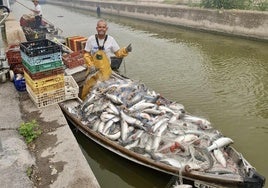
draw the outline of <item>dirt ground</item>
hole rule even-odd
[[[57,143],[57,139],[55,135],[48,134],[54,131],[61,126],[56,121],[48,122],[43,121],[40,117],[40,113],[38,110],[30,113],[27,112],[21,104],[20,109],[22,116],[22,121],[27,122],[34,120],[36,120],[42,133],[39,137],[29,144],[28,145],[29,150],[36,160],[36,165],[34,165],[28,170],[29,176],[35,187],[42,188],[48,187],[51,184],[57,179],[58,173],[62,171],[64,166],[64,162],[59,162],[55,163],[50,161],[50,157],[54,157],[52,156],[42,157],[41,155],[43,152]],[[20,101],[27,100],[29,97],[26,92],[22,92],[24,93],[20,93]]]

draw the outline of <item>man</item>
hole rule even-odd
[[[112,73],[110,56],[115,56],[121,58],[126,56],[133,50],[130,43],[127,47],[121,48],[119,46],[113,37],[109,35],[105,35],[108,29],[107,23],[103,20],[99,20],[96,27],[97,33],[96,35],[93,35],[88,38],[85,47],[85,51],[84,58],[86,63],[88,67],[88,72],[93,68],[98,69],[98,72],[87,80],[86,81],[83,87],[81,95],[81,99],[84,101],[88,93],[98,80],[103,81],[108,79]]]
[[[39,0],[35,0],[31,1],[34,3],[34,9],[32,9],[30,10],[34,12],[35,20],[35,28],[38,29],[39,29],[42,24],[42,11],[41,7],[39,3]]]

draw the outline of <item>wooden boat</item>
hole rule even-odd
[[[25,14],[20,19],[20,25],[22,28],[24,33],[27,40],[28,41],[45,39],[49,39],[52,40],[53,38],[57,38],[57,39],[62,41],[62,37],[60,36],[61,30],[53,25],[53,24],[43,19],[42,21],[42,25],[37,30],[35,27],[35,19],[33,15],[29,15]]]
[[[257,172],[243,156],[232,147],[229,145],[224,145],[224,151],[228,156],[229,160],[237,167],[234,173],[228,171],[228,169],[224,170],[224,168],[218,171],[214,171],[209,169],[203,170],[196,170],[188,165],[186,165],[179,167],[164,163],[139,153],[133,150],[131,150],[115,141],[108,138],[102,134],[101,135],[98,131],[94,131],[90,123],[86,123],[82,121],[80,116],[70,112],[74,109],[82,105],[83,101],[79,99],[72,99],[63,102],[59,104],[66,118],[80,131],[89,138],[101,146],[122,157],[140,165],[177,177],[184,182],[186,182],[194,187],[248,187],[260,188],[264,186],[265,182],[265,178]]]

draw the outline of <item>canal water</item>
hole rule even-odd
[[[212,34],[163,25],[116,17],[108,17],[109,25],[109,34],[116,38],[120,46],[125,46],[131,43],[134,51],[125,59],[119,70],[122,74],[139,81],[169,99],[183,104],[188,112],[208,119],[216,129],[220,130],[224,135],[235,140],[233,145],[263,176],[268,177],[268,166],[267,162],[268,148],[268,49],[268,43]],[[171,177],[139,166],[123,159],[98,146],[75,130],[73,131],[88,162],[102,187],[122,187],[126,188],[135,187],[170,187]],[[44,17],[64,31],[62,35],[73,36],[77,35],[88,36],[95,33],[97,18],[89,12],[74,10],[47,4],[42,5]],[[18,20],[23,13],[29,14],[29,10],[16,3],[11,7]],[[33,3],[26,1],[20,1],[31,8]]]

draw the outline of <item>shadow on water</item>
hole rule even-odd
[[[122,187],[126,188],[131,187],[139,187],[170,188],[174,185],[175,179],[172,175],[168,175],[151,169],[132,162],[115,154],[100,146],[77,130],[70,122],[68,122],[70,127],[72,130],[84,155],[87,160],[99,183],[102,188],[108,187]]]

